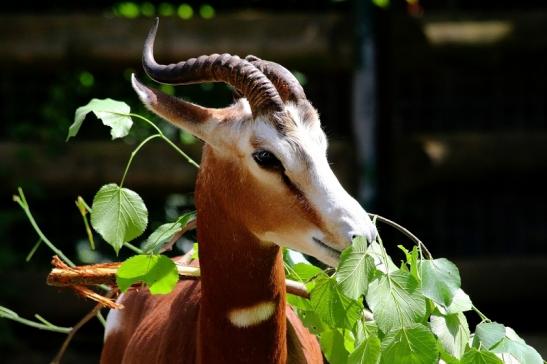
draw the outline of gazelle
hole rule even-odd
[[[327,142],[316,111],[307,99],[301,86],[290,72],[278,64],[249,56],[245,60],[228,54],[204,56],[169,65],[158,64],[153,57],[153,46],[158,25],[157,20],[145,42],[143,61],[145,71],[155,81],[171,84],[184,84],[202,82],[226,82],[244,96],[232,105],[221,109],[205,108],[165,94],[142,84],[133,75],[132,84],[142,102],[152,111],[177,126],[193,134],[205,142],[195,193],[199,231],[201,280],[180,282],[174,292],[165,296],[152,296],[143,290],[127,292],[118,299],[126,309],[109,312],[101,363],[254,363],[321,363],[323,359],[317,340],[302,324],[286,303],[281,245],[313,256],[332,266],[336,266],[341,251],[349,245],[354,235],[365,235],[370,241],[375,238],[376,230],[365,211],[342,187],[333,173],[326,159]]]

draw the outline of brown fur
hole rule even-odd
[[[101,359],[101,363],[259,363],[264,364],[297,363],[323,363],[322,356],[317,340],[302,324],[286,304],[282,256],[279,246],[261,243],[253,233],[275,229],[293,229],[315,223],[313,214],[296,195],[285,190],[273,191],[260,184],[235,161],[218,156],[206,146],[196,187],[196,204],[198,211],[198,239],[200,243],[200,263],[202,275],[200,282],[185,281],[178,284],[175,292],[165,296],[150,296],[145,290],[129,292],[124,299],[125,310],[120,321],[121,330],[111,333],[106,339]],[[269,319],[248,328],[235,327],[227,318],[227,313],[236,308],[248,307],[264,301],[273,301],[276,307],[274,313]]]

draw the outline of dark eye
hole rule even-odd
[[[259,150],[251,154],[256,163],[263,168],[268,169],[283,170],[283,167],[280,161],[270,152],[266,150]]]

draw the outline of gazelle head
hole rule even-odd
[[[153,57],[153,45],[158,25],[157,21],[146,39],[143,57],[145,72],[156,81],[169,84],[183,84],[203,82],[226,82],[244,97],[231,106],[220,109],[205,108],[168,95],[143,85],[133,75],[132,84],[143,103],[152,111],[173,124],[191,133],[206,142],[208,150],[202,161],[202,173],[210,181],[208,193],[216,199],[219,206],[228,205],[228,213],[235,215],[232,220],[245,226],[263,244],[277,244],[311,255],[332,266],[336,266],[341,251],[350,245],[354,236],[363,235],[371,242],[376,236],[376,229],[365,211],[343,188],[333,173],[327,160],[327,139],[321,128],[318,113],[307,99],[301,85],[289,71],[278,64],[249,56],[244,59],[227,54],[204,56],[169,65],[158,64]]]

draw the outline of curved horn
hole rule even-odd
[[[153,47],[159,21],[158,18],[146,38],[143,54],[143,66],[147,75],[157,82],[171,84],[184,84],[206,82],[215,82],[222,81],[234,87],[248,99],[254,116],[268,112],[283,111],[283,104],[278,92],[270,80],[257,68],[251,63],[236,56],[225,54],[204,55],[197,58],[193,58],[175,64],[163,65],[156,62],[153,55]]]
[[[305,92],[297,79],[289,70],[277,63],[263,60],[253,55],[248,55],[245,59],[251,63],[266,75],[266,76],[276,87],[283,101],[297,101],[301,99],[306,99]]]

